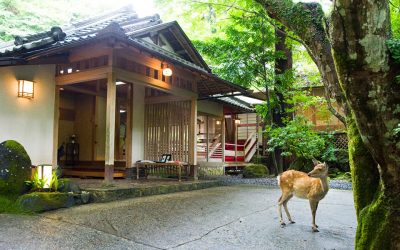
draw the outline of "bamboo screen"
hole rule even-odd
[[[155,104],[146,104],[145,111],[145,159],[154,160],[159,160],[163,154],[172,154],[172,160],[187,162],[189,161],[189,141],[191,102],[189,101],[177,101],[179,102],[174,102]]]

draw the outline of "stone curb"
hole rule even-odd
[[[173,193],[177,192],[197,190],[202,189],[221,186],[226,185],[221,181],[215,180],[217,181],[213,181],[190,183],[183,183],[167,185],[163,185],[146,187],[138,187],[119,189],[88,189],[83,189],[90,193],[90,198],[89,203],[100,203],[126,199],[146,196]]]

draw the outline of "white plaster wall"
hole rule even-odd
[[[224,116],[223,115],[223,105],[219,103],[204,100],[202,101],[198,101],[198,107],[197,105],[198,112],[204,113],[220,117]]]
[[[24,66],[0,67],[0,142],[11,139],[19,142],[24,146],[34,165],[41,164],[52,164],[53,136],[54,111],[55,93],[55,65],[31,65]],[[18,83],[17,79],[35,80],[35,90],[33,99],[17,98]]]
[[[133,88],[133,108],[132,112],[133,116],[132,123],[132,161],[133,165],[137,160],[144,160],[144,128],[145,106],[145,87],[141,85],[134,84],[132,90]]]

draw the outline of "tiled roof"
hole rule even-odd
[[[147,51],[159,57],[164,60],[179,64],[196,71],[198,71],[205,75],[207,80],[199,85],[199,94],[205,96],[219,93],[238,92],[246,93],[245,89],[219,78],[211,72],[207,65],[198,53],[180,27],[177,22],[163,23],[159,15],[155,15],[141,18],[140,19],[130,6],[124,8],[75,23],[70,26],[62,29],[58,27],[54,27],[49,31],[36,34],[24,37],[16,37],[14,42],[9,42],[0,44],[0,66],[4,66],[23,63],[24,61],[33,58],[51,54],[81,44],[112,34],[123,40],[127,43]],[[175,53],[142,39],[147,34],[163,31],[167,32],[173,30],[178,33],[171,34],[171,39],[178,39],[175,44],[185,43],[184,52],[187,48],[191,53],[183,55]],[[210,85],[204,87],[203,84]]]
[[[255,111],[254,107],[250,104],[237,98],[233,97],[221,97],[217,99],[225,103],[232,105],[241,109],[247,112],[255,112]]]

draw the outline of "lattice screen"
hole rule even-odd
[[[191,105],[191,101],[180,101],[178,102],[173,102],[157,104],[146,104],[145,111],[145,159],[152,160],[159,160],[162,154],[172,154],[172,160],[175,160],[187,162],[189,161],[189,133]]]
[[[335,133],[332,141],[336,149],[347,149],[348,147],[348,141],[347,134],[345,133]]]

